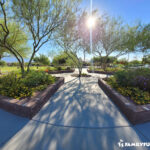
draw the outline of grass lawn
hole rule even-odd
[[[0,65],[0,69],[1,73],[8,73],[14,71],[12,72],[20,73],[21,72],[20,67],[14,66],[7,66],[1,67]],[[52,71],[56,71],[57,69],[57,67],[52,67],[44,66],[40,66],[39,65],[38,70],[36,66],[31,66],[30,68],[31,70],[35,70],[38,71],[36,70],[45,71],[47,69]],[[61,66],[61,69],[64,70],[67,68],[65,66]],[[26,67],[25,69],[27,69]]]
[[[20,70],[21,72],[20,67],[12,66],[3,66],[5,67],[0,67],[1,73],[8,73],[13,71],[16,72],[20,72]],[[38,67],[38,69],[37,68],[36,66],[34,66],[30,67],[31,70],[39,70],[43,71],[47,69],[49,67],[46,66]],[[55,70],[55,67],[51,67],[50,66],[51,70]]]

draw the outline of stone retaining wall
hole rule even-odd
[[[93,73],[104,74],[113,75],[114,73],[113,72],[109,72],[97,71],[94,70],[94,71],[87,69],[88,74],[89,73]]]
[[[47,87],[45,90],[37,92],[31,98],[27,98],[20,100],[15,99],[0,95],[0,108],[1,108],[7,111],[23,117],[26,117],[31,119],[42,107],[50,98],[57,90],[60,86],[64,84],[64,78],[60,77],[62,78],[58,78],[58,80],[53,84]]]
[[[58,71],[50,71],[47,73],[51,74],[55,74],[66,73],[72,73],[76,70],[62,70]]]

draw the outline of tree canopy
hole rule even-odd
[[[8,24],[8,28],[10,33],[6,41],[7,45],[10,45],[8,46],[12,47],[17,50],[17,51],[21,56],[25,58],[29,57],[30,53],[31,53],[31,49],[28,44],[28,36],[26,32],[22,29],[20,25],[14,22],[9,22]],[[1,45],[0,48],[0,56],[2,57],[4,56],[13,55],[8,49],[4,46],[2,41],[4,40],[3,37],[4,39],[4,34],[5,34],[3,30],[0,27],[0,42],[1,40],[0,45]],[[5,24],[2,22],[0,22],[1,24]]]
[[[38,56],[34,57],[33,61],[38,65],[50,65],[50,60],[49,59],[46,55],[42,54],[41,54]]]

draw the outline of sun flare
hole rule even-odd
[[[87,27],[91,29],[92,28],[95,26],[96,22],[96,18],[92,16],[90,16],[87,21]]]

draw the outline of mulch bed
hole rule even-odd
[[[87,69],[88,74],[89,73],[93,73],[104,74],[113,75],[115,73],[113,72],[107,72],[101,71],[91,70]]]
[[[67,73],[72,73],[76,70],[61,70],[59,71],[48,71],[49,74],[54,74]]]
[[[150,104],[142,105],[138,105],[133,102],[133,101],[128,99],[116,91],[112,88],[102,79],[98,79],[98,83],[99,85],[106,94],[107,96],[111,98],[111,99],[119,108],[124,115],[125,113],[125,115],[132,124],[144,123],[145,122],[150,121]]]
[[[79,75],[80,74],[72,74],[71,76],[75,77],[79,77]],[[91,77],[91,75],[81,75],[80,77]]]
[[[30,118],[30,119],[35,115],[38,113],[38,112],[42,107],[50,98],[57,90],[60,86],[64,84],[64,78],[61,77],[56,79],[58,80],[53,84],[48,86],[45,90],[41,91],[35,92],[33,96],[29,98],[25,98],[20,100],[11,98],[5,96],[1,96],[0,94],[0,108],[1,108],[7,111],[20,116]]]

